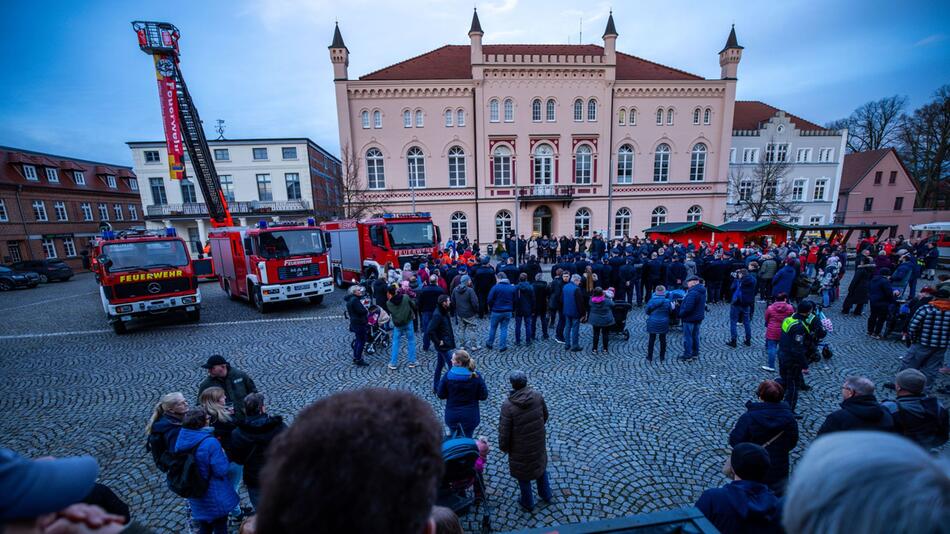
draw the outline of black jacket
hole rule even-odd
[[[926,449],[939,447],[948,441],[950,434],[950,422],[948,422],[948,410],[942,406],[935,397],[926,397],[918,395],[899,396],[896,400],[885,400],[882,404],[893,417],[896,431],[902,435],[916,442]]]
[[[280,416],[272,417],[266,414],[262,414],[248,417],[245,421],[239,421],[231,437],[233,461],[244,466],[243,479],[246,486],[252,488],[260,487],[260,473],[265,463],[267,449],[272,440],[287,427]]]
[[[233,402],[235,419],[240,420],[244,418],[244,399],[248,394],[257,392],[256,386],[250,376],[243,372],[234,368],[229,365],[227,377],[222,378],[209,376],[204,379],[199,386],[198,395],[206,389],[213,386],[221,387],[225,392],[226,397],[229,401]]]
[[[427,326],[426,331],[438,350],[445,351],[449,351],[456,348],[453,328],[451,319],[447,313],[439,307],[433,314]]]
[[[821,435],[839,431],[860,430],[894,431],[894,421],[889,411],[879,404],[873,395],[857,395],[843,401],[840,409],[830,413],[816,434]]]
[[[350,330],[365,328],[367,324],[368,316],[368,311],[365,306],[361,303],[360,298],[352,294],[345,297],[347,315],[349,316],[349,324]]]
[[[764,483],[776,490],[789,475],[789,453],[797,445],[799,438],[798,424],[790,407],[784,402],[754,402],[750,401],[746,404],[747,412],[741,415],[729,436],[729,444],[733,447],[740,443],[747,442],[762,445],[778,436],[767,448],[770,457],[771,465]]]
[[[424,285],[417,293],[417,306],[420,313],[427,312],[431,312],[435,311],[438,305],[438,298],[445,293],[439,285]]]
[[[805,367],[808,365],[809,341],[811,334],[807,327],[805,321],[808,319],[795,312],[791,317],[798,321],[787,329],[783,328],[779,344],[778,356],[780,364],[784,367]]]
[[[534,304],[534,313],[539,316],[547,313],[548,304],[549,288],[546,282],[540,280],[536,280],[531,284],[534,291],[535,306]]]

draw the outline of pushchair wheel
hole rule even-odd
[[[623,334],[625,341],[629,341],[630,337],[630,333],[628,329],[624,329]]]
[[[374,344],[367,344],[366,349],[365,347],[365,352],[370,355],[375,354],[375,348]]]

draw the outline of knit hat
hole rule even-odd
[[[925,375],[917,369],[905,369],[897,374],[895,382],[901,389],[914,394],[921,394],[925,389],[927,380]]]
[[[734,473],[743,480],[747,480],[757,482],[761,482],[765,479],[771,464],[769,455],[766,449],[760,445],[752,443],[740,443],[734,447],[731,456],[731,463]]]
[[[460,279],[460,283],[464,285],[466,285],[471,281],[471,277],[468,275],[463,275]]]
[[[206,363],[201,366],[205,369],[210,369],[215,366],[220,365],[227,365],[228,363],[224,357],[220,355],[212,355],[207,359]]]
[[[689,275],[685,280],[685,282],[696,281],[700,281],[701,279],[696,275]]]

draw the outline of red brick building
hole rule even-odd
[[[33,259],[58,258],[65,260],[73,269],[82,269],[80,253],[88,248],[89,240],[98,234],[101,223],[107,222],[116,230],[145,225],[136,176],[130,167],[102,163],[0,146],[0,257],[4,263]]]

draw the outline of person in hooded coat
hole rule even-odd
[[[474,289],[479,301],[479,318],[484,318],[488,311],[488,305],[487,300],[489,292],[496,283],[496,274],[489,263],[489,258],[486,256],[481,259],[481,265],[474,270],[472,277]]]
[[[236,462],[243,465],[243,480],[248,492],[249,499],[253,507],[257,509],[260,498],[261,479],[260,475],[265,463],[267,450],[272,440],[287,428],[281,416],[272,416],[267,414],[263,394],[255,393],[248,396],[246,401],[247,416],[245,420],[239,421],[231,437],[232,454]]]
[[[529,511],[533,510],[534,500],[531,483],[536,480],[540,498],[549,503],[553,497],[546,468],[547,464],[545,425],[549,417],[545,401],[540,392],[528,386],[527,376],[522,370],[510,372],[509,380],[513,389],[501,407],[498,429],[500,451],[508,453],[510,474],[519,482],[521,496],[518,503]]]
[[[855,316],[860,316],[867,301],[869,296],[869,283],[874,274],[875,266],[868,250],[866,249],[856,260],[856,265],[854,274],[848,288],[848,292],[842,306],[842,314],[850,314],[853,307]]]
[[[479,402],[487,400],[488,394],[485,382],[481,375],[474,370],[475,365],[469,354],[462,350],[456,350],[452,357],[452,368],[441,378],[437,390],[437,397],[446,401],[444,420],[451,433],[460,429],[466,437],[473,437],[475,428],[480,424],[480,415]]]
[[[740,443],[754,443],[764,446],[769,453],[770,467],[763,481],[777,495],[782,496],[789,474],[789,453],[797,445],[799,438],[798,424],[790,407],[783,401],[784,391],[781,385],[772,380],[764,380],[757,389],[758,402],[750,400],[746,404],[747,411],[740,416],[729,436],[729,444],[734,447]]]
[[[705,490],[695,505],[716,528],[724,534],[780,534],[784,532],[781,526],[781,502],[763,481],[770,468],[769,454],[762,446],[751,443],[739,443],[734,447],[730,457],[733,474],[733,481],[721,487]]]
[[[192,451],[200,476],[208,481],[208,488],[203,496],[188,499],[192,519],[198,523],[201,534],[228,534],[228,514],[240,501],[228,477],[229,461],[220,443],[213,435],[213,428],[209,426],[209,419],[206,411],[199,408],[188,411],[184,416],[180,432],[173,448],[174,452],[184,454]]]
[[[649,335],[647,356],[646,358],[648,362],[652,362],[656,339],[659,338],[660,344],[660,348],[659,361],[665,361],[667,345],[667,334],[670,328],[670,319],[673,308],[672,303],[667,295],[665,286],[657,285],[654,293],[646,305],[645,311],[647,315],[646,328]]]

